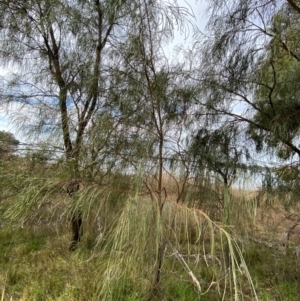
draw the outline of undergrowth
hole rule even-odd
[[[151,274],[152,266],[146,262],[151,257],[152,249],[149,245],[149,251],[144,258],[136,258],[137,262],[133,262],[136,242],[132,240],[130,245],[122,245],[122,249],[117,251],[113,244],[104,245],[89,249],[84,241],[77,251],[73,253],[67,252],[65,246],[68,241],[67,229],[61,229],[61,233],[42,228],[35,230],[31,228],[12,231],[3,228],[0,232],[0,253],[0,284],[2,296],[1,300],[150,300],[205,300],[209,301],[222,299],[217,276],[201,256],[197,257],[190,253],[190,259],[186,254],[185,259],[204,288],[209,289],[201,295],[197,290],[190,277],[170,250],[166,251],[162,272],[160,295],[148,297],[152,283]],[[266,301],[277,300],[296,301],[300,298],[299,269],[294,253],[286,257],[282,251],[253,243],[249,243],[244,249],[243,254],[260,300]],[[248,282],[243,275],[239,275],[243,296],[240,300],[253,300],[253,296]],[[223,300],[232,300],[233,296],[229,294]],[[217,273],[223,274],[218,269]]]
[[[124,183],[119,187],[116,180],[113,186],[85,185],[75,197],[69,200],[59,188],[59,181],[33,181],[27,190],[21,180],[15,184],[20,186],[21,192],[2,202],[0,208],[3,215],[0,232],[0,300],[80,300],[144,301],[193,300],[299,300],[298,267],[294,253],[290,252],[286,255],[280,249],[268,248],[263,244],[249,241],[244,233],[253,233],[246,203],[237,198],[233,199],[234,204],[231,208],[232,224],[224,228],[218,218],[218,214],[207,214],[201,210],[201,206],[191,205],[165,198],[162,208],[156,198],[145,195],[143,191],[124,189]],[[67,251],[70,238],[69,221],[74,209],[82,211],[84,235],[82,240],[74,252]]]
[[[2,228],[0,233],[2,258],[0,262],[1,273],[0,284],[2,288],[3,299],[22,300],[192,300],[209,300],[213,298],[236,299],[243,294],[243,284],[239,279],[238,273],[242,273],[250,295],[255,297],[247,270],[242,271],[239,266],[243,259],[232,239],[219,225],[213,223],[203,212],[170,202],[161,214],[151,200],[134,196],[127,199],[121,211],[115,215],[115,219],[98,230],[103,232],[101,236],[94,236],[95,243],[91,246],[90,242],[93,234],[86,230],[86,236],[75,253],[68,252],[65,247],[69,238],[68,229],[62,226],[58,228],[50,225],[28,225],[23,228]],[[222,247],[222,239],[227,239],[230,246],[232,271],[225,269]],[[160,282],[154,282],[159,268]],[[162,260],[161,265],[157,266],[158,258]],[[90,213],[90,219],[95,220],[94,216]],[[155,283],[160,286],[154,291]]]

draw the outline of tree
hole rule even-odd
[[[271,151],[275,150],[281,159],[288,159],[300,154],[300,150],[297,144],[299,123],[298,122],[298,91],[296,83],[299,72],[299,46],[296,42],[299,30],[299,7],[297,3],[291,0],[285,1],[235,1],[228,6],[226,1],[216,1],[211,2],[210,19],[208,26],[211,30],[210,35],[200,47],[202,51],[201,57],[202,69],[198,78],[202,85],[202,97],[198,102],[207,108],[211,116],[226,115],[233,120],[238,121],[243,129],[247,128],[248,135],[255,141],[257,151],[267,150]]]
[[[44,139],[56,137],[56,144],[63,147],[70,183],[86,174],[82,167],[89,166],[90,176],[94,174],[96,163],[99,171],[100,163],[116,162],[121,160],[121,152],[116,149],[121,145],[111,129],[106,136],[103,132],[107,129],[99,129],[101,122],[99,116],[106,116],[113,130],[119,131],[120,127],[116,114],[116,107],[111,105],[111,96],[108,92],[116,89],[113,85],[115,75],[113,71],[119,62],[114,54],[118,52],[123,56],[122,47],[126,41],[138,36],[140,30],[143,37],[137,51],[140,59],[146,59],[139,65],[147,68],[146,77],[151,71],[147,56],[152,59],[153,52],[149,36],[153,27],[159,28],[165,37],[172,37],[175,19],[178,25],[183,27],[188,16],[188,10],[177,8],[159,1],[95,1],[35,0],[30,2],[18,1],[1,1],[0,5],[3,22],[1,29],[2,44],[0,52],[2,65],[14,66],[15,73],[8,82],[2,96],[6,104],[13,106],[14,120],[22,130]],[[74,212],[72,219],[73,238],[71,244],[71,249],[75,248],[81,237],[82,218],[81,212]],[[156,86],[158,79],[147,79],[147,86]],[[157,125],[161,141],[162,127],[162,118],[161,123]],[[96,131],[100,131],[101,139],[97,140]],[[25,113],[25,117],[16,114],[16,107],[18,112]],[[162,142],[160,146],[160,157],[162,160]],[[131,51],[135,57],[136,50],[132,47]],[[161,195],[162,188],[160,183],[158,190]],[[162,170],[161,164],[159,175],[161,180]],[[114,137],[113,143],[107,143]],[[155,41],[161,45],[162,40]],[[160,96],[156,95],[153,100]],[[86,142],[93,139],[91,143]],[[92,162],[87,162],[90,158]]]
[[[203,128],[199,129],[197,133],[193,138],[190,146],[190,150],[194,159],[193,169],[195,174],[196,182],[203,177],[204,172],[207,171],[208,174],[212,174],[211,178],[214,178],[217,183],[221,177],[222,194],[221,196],[222,222],[225,228],[230,225],[231,197],[230,188],[235,179],[239,171],[244,170],[246,166],[241,163],[244,149],[238,146],[239,134],[239,128],[230,124],[220,129],[210,130]],[[229,267],[230,262],[228,244],[225,247],[225,258],[226,266]]]
[[[12,133],[4,131],[0,131],[0,156],[5,154],[7,153],[11,153],[15,151],[20,142],[16,139]]]
[[[189,86],[182,86],[184,74],[181,66],[171,66],[163,51],[163,43],[169,40],[172,34],[169,22],[164,23],[164,15],[170,20],[177,16],[177,22],[184,22],[186,17],[184,14],[185,10],[178,10],[174,16],[174,11],[164,7],[162,15],[160,6],[156,6],[155,2],[144,3],[136,12],[141,16],[130,32],[128,40],[116,51],[116,55],[119,59],[119,66],[114,70],[115,76],[110,89],[111,105],[114,109],[114,114],[119,117],[119,129],[124,135],[123,142],[132,148],[122,148],[123,158],[131,163],[136,162],[133,166],[138,169],[139,164],[143,164],[143,182],[152,200],[154,211],[155,223],[162,224],[162,213],[167,196],[166,188],[163,182],[163,176],[166,171],[166,158],[170,153],[167,148],[168,143],[170,148],[173,143],[172,138],[174,127],[182,121],[186,111],[186,107],[191,95]],[[157,294],[159,290],[162,264],[166,246],[166,241],[161,226],[157,234],[157,241],[155,261],[155,274],[153,286],[153,293]]]
[[[299,46],[296,38],[300,32],[299,23],[300,15],[288,5],[284,5],[274,16],[272,26],[273,31],[280,37],[280,40],[286,40],[286,44],[289,51],[282,47],[277,38],[273,38],[270,42],[267,51],[267,57],[261,58],[259,64],[261,71],[258,77],[259,84],[256,89],[254,96],[254,102],[259,110],[254,114],[253,119],[255,123],[269,129],[269,132],[264,131],[252,125],[249,126],[249,133],[256,142],[258,149],[265,143],[271,148],[275,148],[278,156],[285,160],[294,156],[295,154],[300,155],[296,142],[299,135],[299,130],[300,96],[297,83],[300,73],[300,62],[297,58],[299,54]]]
[[[182,27],[187,20],[186,10],[184,9],[174,12],[170,8],[157,6],[153,3],[145,3],[139,8],[138,13],[142,17],[134,23],[129,35],[129,39],[117,49],[116,54],[119,58],[119,65],[114,71],[114,80],[111,84],[109,96],[111,100],[110,104],[115,115],[119,117],[120,130],[124,133],[128,143],[135,143],[136,147],[130,149],[132,153],[128,153],[123,149],[126,158],[132,162],[133,157],[145,160],[150,164],[149,173],[153,174],[156,180],[153,186],[147,186],[150,193],[156,192],[160,209],[162,210],[164,201],[163,173],[166,169],[165,165],[167,153],[166,144],[173,144],[171,131],[182,121],[185,116],[188,104],[192,96],[191,88],[184,80],[185,73],[182,65],[170,65],[164,52],[163,45],[172,37],[171,20],[175,17]],[[164,16],[167,16],[169,21],[165,22]]]
[[[28,118],[18,125],[32,134],[44,134],[59,133],[59,143],[63,145],[70,172],[69,179],[75,179],[80,177],[79,163],[86,132],[96,111],[101,110],[104,102],[108,63],[104,56],[107,52],[112,42],[121,41],[122,31],[129,19],[130,14],[139,3],[124,1],[60,1],[36,0],[31,2],[17,1],[0,1],[3,18],[3,25],[1,31],[2,40],[1,49],[2,65],[13,65],[17,71],[14,75],[3,94],[3,98],[26,111]],[[81,226],[81,216],[80,211],[72,221],[73,237],[71,246],[72,250],[80,240]],[[21,121],[15,117],[16,123]]]

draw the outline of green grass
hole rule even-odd
[[[22,229],[17,232],[1,229],[0,234],[1,247],[0,272],[0,287],[3,300],[98,300],[101,276],[104,266],[111,258],[109,254],[95,255],[95,250],[89,249],[82,245],[76,253],[69,253],[66,249],[69,239],[63,230],[59,236],[42,228],[34,233],[29,229]],[[300,287],[298,279],[299,271],[293,253],[286,257],[281,251],[260,246],[249,244],[245,249],[244,256],[259,296],[259,300],[266,301],[276,300],[285,301],[298,301],[300,297],[299,291]],[[153,296],[151,300],[169,301],[174,300],[188,301],[197,300],[208,301],[221,300],[216,285],[211,285],[210,289],[206,294],[200,295],[195,288],[190,278],[179,263],[173,257],[166,257],[162,270],[162,276],[159,296]],[[138,279],[132,274],[130,278],[124,275],[111,285],[112,290],[105,300],[118,300],[122,301],[149,300],[149,290],[152,278],[147,277],[147,271],[144,271],[144,279]],[[203,261],[196,263],[190,260],[190,265],[201,283],[204,289],[209,287],[213,277],[210,268],[205,266]],[[245,278],[242,284],[246,293],[249,286]],[[252,300],[250,290],[248,296],[244,294],[244,300]],[[232,300],[228,296],[225,300]]]
[[[233,242],[232,250],[235,266],[229,273],[225,270],[222,245],[226,236],[218,224],[212,224],[202,211],[190,209],[182,205],[169,204],[167,215],[172,215],[174,208],[178,211],[174,220],[175,226],[166,225],[156,213],[152,203],[148,200],[140,201],[136,196],[126,199],[120,210],[106,217],[109,226],[105,233],[102,241],[97,244],[93,240],[98,234],[87,230],[88,224],[92,230],[94,223],[86,221],[84,239],[75,252],[69,252],[70,232],[68,220],[60,226],[53,227],[54,223],[28,226],[19,229],[5,228],[0,229],[0,300],[65,301],[74,300],[137,301],[188,301],[197,300],[206,301],[223,300],[236,300],[235,292],[241,300],[256,300],[245,270],[240,268],[243,264],[241,255]],[[299,269],[293,251],[285,256],[282,251],[253,243],[244,243],[242,254],[249,269],[250,274],[260,301],[283,300],[296,301],[300,300],[298,279]],[[161,268],[161,277],[158,290],[154,294],[153,285],[158,266],[157,264],[160,244],[166,237],[168,241]],[[182,262],[175,255],[175,250],[184,255]],[[212,255],[219,260],[204,259],[204,254]],[[201,284],[201,293],[196,286],[193,277]],[[204,236],[199,236],[204,224],[206,231]],[[97,195],[96,194],[91,205],[96,207]],[[90,219],[94,220],[95,214],[91,210]]]
[[[200,300],[200,295],[198,294],[190,283],[178,282],[176,283],[171,284],[168,290],[169,299],[168,296],[166,300],[176,300],[189,301]]]
[[[5,291],[6,300],[38,300],[70,300],[74,297],[74,300],[84,300],[90,287],[89,278],[93,279],[94,275],[90,273],[88,268],[84,266],[84,257],[89,255],[84,253],[81,258],[75,254],[69,254],[65,249],[65,242],[67,246],[67,237],[56,237],[54,233],[40,229],[40,233],[31,234],[29,230],[22,229],[15,232],[9,232],[2,229],[0,233],[1,247],[1,251],[5,259],[1,261],[0,268],[0,288]],[[86,293],[83,289],[87,289]]]
[[[300,300],[300,282],[299,284],[300,267],[294,254],[285,255],[283,251],[275,248],[269,248],[265,246],[259,246],[256,244],[249,244],[245,254],[245,260],[248,266],[249,270],[256,285],[261,300],[266,301],[276,300],[281,301],[293,301]]]

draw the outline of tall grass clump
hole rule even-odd
[[[257,299],[253,284],[240,250],[234,239],[220,225],[213,222],[205,213],[197,209],[191,209],[181,204],[165,201],[163,210],[152,200],[140,197],[136,195],[127,199],[119,217],[105,244],[101,250],[95,250],[99,254],[97,267],[99,271],[96,285],[99,299],[104,300],[164,300],[175,284],[179,287],[186,284],[197,293],[199,299],[205,296],[214,296],[224,300],[238,300],[242,298],[246,278],[247,284],[247,291],[252,290],[253,301]],[[224,245],[228,245],[230,260],[230,268],[226,269]]]

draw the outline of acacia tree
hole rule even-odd
[[[164,190],[163,183],[163,173],[166,169],[167,145],[171,149],[172,139],[172,131],[176,131],[176,126],[180,124],[185,117],[188,104],[192,96],[191,88],[184,80],[185,72],[182,65],[170,64],[164,52],[163,45],[173,36],[172,20],[176,19],[183,27],[189,16],[186,9],[175,11],[166,7],[163,15],[160,8],[155,2],[147,4],[145,1],[136,13],[142,17],[133,24],[128,41],[115,50],[115,54],[119,60],[119,66],[114,71],[114,80],[111,84],[110,91],[111,104],[115,109],[115,114],[119,117],[120,129],[127,139],[127,143],[133,142],[139,146],[128,153],[123,149],[124,155],[132,161],[132,157],[139,158],[147,161],[149,171],[156,179],[153,185],[145,181],[148,191],[157,195],[160,211],[162,211]]]
[[[107,92],[114,89],[111,70],[120,62],[115,59],[111,49],[122,51],[122,45],[140,30],[143,37],[141,43],[146,43],[145,35],[150,34],[152,25],[171,38],[175,19],[181,27],[185,23],[187,10],[178,8],[161,1],[93,1],[35,0],[30,2],[18,1],[0,1],[3,24],[1,28],[2,41],[1,48],[1,65],[12,67],[15,71],[1,95],[11,107],[20,128],[28,133],[40,134],[43,139],[47,136],[56,135],[58,143],[63,148],[70,178],[70,196],[75,196],[74,192],[78,189],[78,182],[73,180],[81,177],[82,171],[80,164],[89,157],[98,164],[105,161],[99,160],[98,153],[115,143],[107,143],[113,136],[111,131],[96,143],[85,143],[90,138],[97,139],[95,132],[99,130],[99,116],[106,111],[113,129],[119,130],[115,114],[115,107],[109,105],[111,99]],[[82,218],[80,210],[75,210],[72,219],[73,236],[71,250],[77,245],[81,236]],[[143,76],[148,77],[151,67],[148,62],[148,55],[152,59],[153,51],[151,43],[140,46],[137,51],[142,59],[141,66],[149,69]],[[16,110],[26,113],[26,118],[20,123]],[[147,86],[156,85],[159,81],[147,78]],[[159,117],[161,123],[156,125],[161,133],[163,120]],[[162,167],[160,164],[159,180],[161,184]],[[95,166],[93,162],[84,162],[86,166]],[[162,144],[160,144],[160,158],[162,158]],[[86,146],[91,146],[92,150],[87,150]],[[143,48],[147,53],[141,55]],[[99,145],[99,141],[103,141],[103,146]],[[149,7],[153,8],[150,16]],[[162,188],[158,188],[160,196]],[[156,43],[163,43],[158,39]],[[117,156],[122,152],[117,151]],[[131,51],[135,54],[135,48]],[[137,71],[132,69],[133,74]]]
[[[283,1],[236,1],[229,4],[225,1],[217,1],[211,1],[210,14],[210,19],[207,27],[210,31],[210,36],[203,40],[201,57],[202,69],[198,78],[202,85],[202,99],[197,101],[207,108],[212,115],[225,114],[248,129],[248,133],[254,140],[258,151],[263,149],[276,150],[278,155],[283,159],[291,158],[300,154],[297,143],[299,126],[298,121],[298,103],[296,79],[298,75],[299,53],[299,48],[296,40],[299,32],[299,15],[300,9],[297,3],[291,0]]]
[[[127,42],[116,48],[115,54],[119,60],[119,66],[114,70],[115,76],[110,91],[111,104],[115,109],[115,114],[119,117],[120,123],[119,128],[121,133],[125,134],[126,145],[134,147],[128,150],[122,148],[123,157],[131,163],[139,159],[144,165],[144,171],[143,183],[152,200],[156,227],[162,223],[162,213],[167,195],[163,180],[163,176],[167,168],[166,158],[170,153],[169,149],[173,147],[172,137],[176,131],[176,127],[184,118],[191,93],[189,87],[183,85],[184,73],[181,66],[170,65],[162,47],[172,36],[173,29],[172,24],[175,20],[183,25],[188,16],[185,9],[176,11],[166,7],[163,14],[160,7],[154,2],[145,3],[145,0],[136,13],[141,17],[134,23]],[[155,260],[155,274],[153,286],[153,293],[158,294],[161,272],[166,245],[166,241],[161,226],[154,230],[157,237]]]
[[[259,110],[253,115],[253,121],[257,124],[269,129],[269,132],[259,129],[253,124],[249,126],[249,133],[256,142],[258,150],[264,143],[271,148],[275,148],[279,157],[283,159],[288,159],[296,155],[300,155],[298,146],[296,141],[298,137],[300,124],[298,120],[300,111],[299,90],[297,84],[300,72],[299,44],[297,38],[300,28],[299,29],[300,14],[294,10],[290,5],[284,4],[281,8],[273,17],[271,28],[275,32],[277,36],[271,39],[265,56],[260,58],[258,65],[261,71],[258,76],[259,85],[256,87],[253,101]],[[281,46],[284,39],[286,47]]]
[[[244,152],[243,148],[238,146],[239,135],[239,128],[235,126],[229,125],[219,129],[209,130],[205,128],[199,129],[197,133],[193,138],[190,147],[195,162],[194,167],[195,173],[201,175],[201,171],[207,169],[215,173],[217,177],[220,177],[224,188],[224,196],[229,193],[229,189],[236,178],[239,169],[243,169],[243,164],[240,163]],[[223,206],[225,215],[226,224],[229,224],[229,207],[224,197],[224,202]]]
[[[265,146],[270,149],[275,150],[276,154],[282,161],[282,165],[269,170],[269,174],[267,178],[264,182],[264,187],[267,192],[274,192],[279,193],[281,198],[287,207],[297,202],[299,189],[299,131],[300,125],[299,121],[300,107],[298,81],[300,73],[299,46],[298,38],[300,27],[299,28],[300,15],[291,5],[284,4],[281,8],[274,16],[272,22],[272,29],[281,39],[275,37],[271,39],[265,56],[260,58],[259,65],[261,69],[258,79],[261,84],[255,89],[254,100],[256,106],[261,110],[254,114],[253,119],[256,123],[270,129],[269,133],[251,125],[248,128],[248,132],[256,144],[256,146],[259,151]],[[282,47],[280,40],[284,40],[287,47]],[[271,186],[268,180],[272,179]]]
[[[17,1],[0,1],[1,9],[3,17],[1,31],[2,40],[1,47],[1,63],[5,66],[10,66],[16,70],[3,93],[3,97],[9,103],[26,111],[25,125],[18,124],[20,128],[34,134],[59,132],[58,144],[62,143],[66,160],[69,166],[71,180],[80,177],[79,163],[84,139],[86,131],[96,111],[100,111],[103,104],[105,81],[107,74],[105,66],[109,63],[105,57],[111,41],[122,40],[122,29],[128,21],[130,13],[135,10],[136,3],[131,1],[60,1],[36,0],[31,2]],[[81,213],[77,212],[72,218],[73,235],[71,248],[75,247],[80,239],[81,227]],[[15,118],[16,123],[21,119]]]
[[[211,130],[204,128],[199,129],[193,138],[190,146],[190,150],[194,159],[193,168],[195,176],[196,182],[199,177],[203,177],[204,170],[208,172],[208,174],[212,174],[211,178],[214,178],[216,182],[220,179],[222,188],[221,198],[222,220],[224,227],[228,227],[230,224],[231,198],[230,188],[239,172],[244,169],[244,165],[240,162],[243,156],[243,147],[238,147],[239,133],[239,128],[230,124],[219,129]],[[225,263],[228,268],[230,262],[228,244],[225,247]]]

